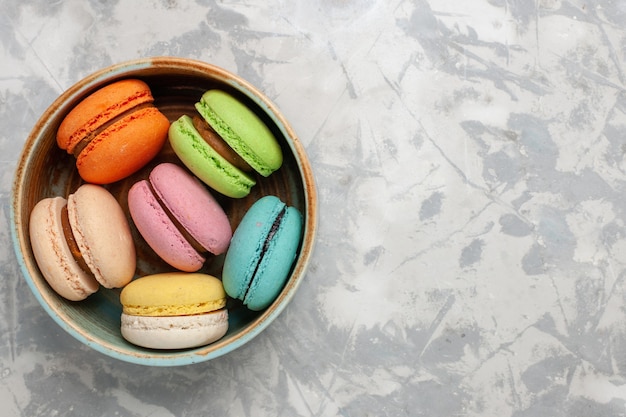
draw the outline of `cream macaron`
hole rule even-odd
[[[123,309],[121,319],[121,332],[123,337],[132,344],[153,349],[182,349],[207,345],[223,337],[228,329],[228,313],[226,309],[226,294],[220,280],[210,275],[199,273],[170,272],[145,276],[137,279],[126,285],[119,296]]]
[[[113,195],[100,185],[84,184],[66,199],[62,197],[52,197],[43,199],[36,204],[30,215],[29,233],[35,259],[42,274],[53,290],[66,299],[76,301],[84,299],[98,290],[100,285],[109,288],[121,288],[133,279],[136,266],[136,253],[128,221],[120,205]]]

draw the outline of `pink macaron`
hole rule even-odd
[[[182,271],[191,272],[197,271],[205,264],[207,251],[218,256],[226,251],[232,237],[232,231],[229,220],[221,206],[206,188],[183,168],[173,163],[163,163],[156,166],[151,172],[148,179],[137,182],[130,189],[128,195],[128,204],[131,217],[140,234],[157,255],[173,267]]]

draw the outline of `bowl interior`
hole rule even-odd
[[[55,321],[77,339],[99,351],[122,360],[142,364],[167,366],[193,363],[219,356],[246,343],[266,327],[282,310],[291,298],[304,273],[312,248],[316,226],[316,196],[312,173],[305,153],[294,132],[272,103],[251,85],[225,70],[202,62],[173,58],[155,58],[116,65],[87,77],[61,95],[40,118],[26,142],[15,177],[12,209],[14,245],[24,276],[38,300]],[[227,90],[244,101],[266,122],[280,143],[284,156],[284,166],[267,178],[256,176],[257,184],[244,199],[231,199],[211,190],[226,212],[234,230],[249,207],[263,195],[276,195],[288,204],[299,209],[304,217],[304,236],[288,282],[276,301],[264,311],[253,313],[236,300],[228,299],[229,329],[224,338],[208,346],[185,350],[153,350],[137,347],[125,341],[120,335],[120,316],[119,289],[109,290],[101,287],[98,292],[79,302],[70,302],[57,295],[48,285],[38,269],[32,253],[28,230],[29,215],[36,203],[45,197],[67,196],[75,191],[83,182],[76,170],[74,158],[56,146],[56,130],[67,113],[82,99],[100,87],[123,78],[140,78],[149,85],[155,98],[155,104],[172,122],[183,114],[195,114],[194,104],[207,89],[216,88]],[[140,236],[128,214],[126,197],[128,189],[138,180],[146,177],[155,164],[167,161],[182,165],[167,142],[160,154],[144,168],[132,176],[106,187],[118,200],[127,214],[137,250],[137,276],[175,270],[159,259]],[[224,256],[209,255],[202,271],[220,278]]]

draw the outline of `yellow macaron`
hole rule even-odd
[[[226,308],[226,295],[221,280],[208,274],[173,272],[145,276],[130,282],[121,292],[120,299],[123,308],[121,326],[122,335],[127,341],[140,346],[157,349],[177,349],[194,347],[209,344],[224,336],[228,328],[228,316]]]

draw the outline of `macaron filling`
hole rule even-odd
[[[95,276],[89,267],[80,250],[77,243],[72,230],[70,223],[67,205],[65,205],[61,211],[61,222],[63,234],[72,255],[74,259],[78,265],[89,277],[93,278],[94,282],[96,281]]]
[[[265,177],[269,176],[274,170],[268,169],[267,165],[254,151],[251,147],[247,145],[235,131],[220,117],[203,96],[200,102],[196,103],[196,109],[208,123],[222,138],[239,155],[256,171]],[[257,124],[264,127],[260,120]]]
[[[256,287],[255,282],[259,269],[263,262],[265,255],[269,253],[274,236],[280,228],[282,220],[287,210],[287,206],[283,205],[281,209],[276,216],[267,234],[258,257],[251,276],[249,285],[247,286],[241,299],[247,304]]]
[[[193,237],[179,221],[176,217],[167,206],[163,200],[161,199],[160,195],[154,187],[151,181],[146,181],[149,190],[152,194],[163,211],[175,227],[180,233],[183,237],[199,254],[207,252],[209,248],[206,248]]]
[[[218,298],[220,299],[201,301],[188,305],[172,303],[153,305],[141,305],[123,304],[123,313],[136,316],[157,316],[161,317],[170,316],[181,316],[205,314],[222,309],[226,306],[226,298]]]
[[[192,119],[193,125],[204,141],[226,160],[236,167],[245,172],[251,172],[253,171],[252,167],[231,148],[222,138],[205,120],[195,114]]]

